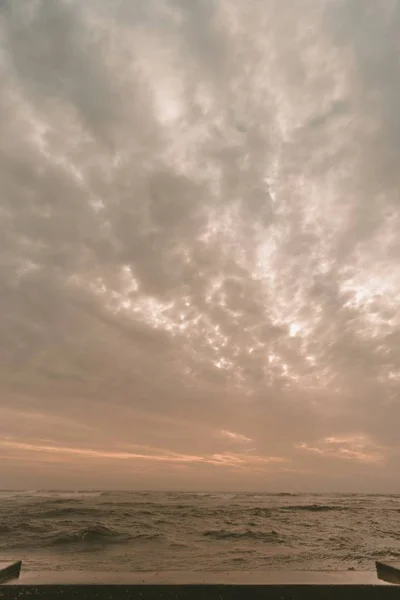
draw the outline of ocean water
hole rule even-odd
[[[395,559],[400,557],[400,496],[255,494],[87,492],[9,491],[0,493],[0,559],[16,558],[24,560],[25,568],[53,570],[73,569],[98,570],[203,570],[298,569],[373,569],[375,559]]]

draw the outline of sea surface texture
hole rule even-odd
[[[0,492],[0,559],[23,559],[27,569],[64,570],[211,570],[292,569],[373,569],[375,559],[395,559],[400,557],[400,496],[254,494],[85,492],[60,492],[31,491],[27,492]]]

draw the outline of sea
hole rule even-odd
[[[332,570],[373,569],[375,559],[395,559],[400,557],[400,495],[348,495],[217,493],[191,493],[48,491],[0,491],[0,560],[22,559],[27,570],[155,571],[166,570]]]

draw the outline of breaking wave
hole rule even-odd
[[[99,543],[103,544],[121,542],[129,539],[130,536],[128,536],[112,528],[100,524],[81,528],[67,532],[64,531],[51,534],[47,539],[47,544],[45,545],[53,546],[69,544],[94,544]]]

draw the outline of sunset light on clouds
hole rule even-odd
[[[400,144],[399,3],[370,0],[173,0],[119,1],[38,0],[27,3],[3,2],[0,9],[0,173],[1,181],[0,214],[0,485],[4,488],[361,491],[400,491],[397,473],[400,467],[400,228],[398,159]]]

